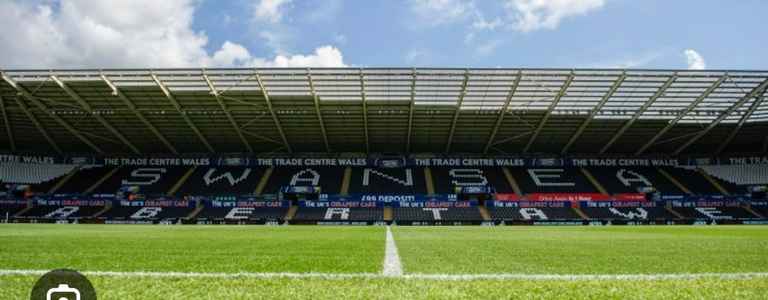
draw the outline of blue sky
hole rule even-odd
[[[719,1],[711,0],[419,0],[239,0],[225,1],[203,0],[143,0],[135,1],[43,0],[25,1],[1,0],[0,5],[0,26],[17,29],[0,32],[0,68],[143,67],[345,66],[366,67],[532,67],[767,69],[764,11],[768,11],[768,0]]]

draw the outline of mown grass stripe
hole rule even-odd
[[[126,277],[150,277],[197,278],[258,278],[262,279],[283,278],[318,279],[350,279],[354,278],[381,279],[393,278],[411,280],[458,281],[483,280],[518,280],[573,281],[631,281],[640,280],[647,281],[670,280],[720,279],[729,280],[740,280],[760,278],[768,278],[768,272],[736,273],[701,273],[679,274],[403,274],[394,276],[390,275],[370,273],[293,273],[287,272],[265,273],[252,272],[226,273],[178,272],[148,272],[138,271],[134,272],[114,271],[83,271],[81,273],[88,276]],[[43,275],[50,270],[0,270],[0,276],[29,275]]]

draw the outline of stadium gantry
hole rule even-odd
[[[0,137],[3,151],[24,153],[167,154],[204,153],[430,153],[523,154],[661,154],[671,156],[687,154],[760,153],[768,152],[768,103],[765,103],[768,71],[719,70],[715,71],[663,70],[368,68],[308,69],[138,69],[116,70],[3,70],[0,88],[3,133]]]

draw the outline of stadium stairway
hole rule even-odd
[[[590,171],[585,168],[580,168],[581,173],[586,177],[589,182],[593,185],[598,192],[602,194],[606,195],[610,194],[607,191],[591,173]]]
[[[173,196],[183,185],[187,180],[194,172],[196,170],[197,166],[193,166],[183,175],[175,185],[174,184],[168,192],[167,190],[166,196]]]
[[[425,167],[424,170],[425,181],[427,194],[430,195],[434,195],[435,193],[434,183],[432,175],[431,170],[429,167]]]
[[[588,220],[591,218],[578,207],[572,207],[573,211],[578,215],[584,220]]]
[[[274,167],[269,167],[271,168],[266,169],[264,173],[258,183],[256,189],[255,187],[254,194],[257,195],[262,195],[263,192],[266,187],[268,182],[269,182],[269,179],[274,171]]]
[[[483,221],[491,221],[492,219],[490,213],[485,206],[478,206],[479,211]]]
[[[90,187],[83,192],[83,194],[90,194],[111,177],[122,167],[119,166],[114,168],[106,174]]]
[[[503,167],[502,170],[508,183],[511,187],[516,195],[518,196],[522,196],[522,193],[520,188],[516,180],[510,171],[507,167]]]
[[[685,217],[681,214],[673,209],[671,203],[667,203],[665,207],[666,210],[677,218],[680,219],[685,219]]]
[[[80,171],[80,167],[78,166],[71,171],[54,185],[49,191],[45,191],[49,194],[53,194],[67,182],[76,174]]]
[[[343,175],[342,182],[340,190],[340,194],[344,196],[348,196],[349,194],[349,190],[351,179],[352,172],[352,168],[350,167],[346,167]]]
[[[26,208],[23,209],[12,216],[14,217],[18,217],[23,215],[33,208],[32,200],[27,200],[27,204]]]
[[[106,201],[104,208],[96,213],[91,217],[96,218],[97,218],[109,211],[112,207],[112,202],[110,201]]]
[[[661,174],[672,183],[679,189],[683,191],[685,193],[690,195],[694,194],[690,190],[679,181],[670,174],[664,170],[660,168],[657,168],[657,171]]]
[[[387,206],[387,207],[384,208],[383,213],[383,217],[384,221],[388,221],[388,222],[393,220],[393,212],[392,208]]]
[[[284,218],[284,220],[289,221],[293,219],[296,214],[297,210],[298,210],[298,206],[291,206],[288,210]]]
[[[196,208],[184,218],[188,220],[196,218],[205,207],[204,206],[202,202],[198,199],[197,201],[196,199]]]
[[[764,219],[765,217],[764,215],[752,209],[751,204],[747,203],[742,206],[747,212],[748,212],[758,217],[759,218]]]
[[[722,194],[726,196],[730,196],[731,194],[726,189],[703,170],[701,168],[697,168],[697,172],[711,184]]]

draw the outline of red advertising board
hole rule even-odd
[[[521,197],[516,194],[512,193],[498,193],[496,194],[495,195],[495,200],[498,201],[521,201],[522,199]]]
[[[599,193],[534,193],[528,194],[522,197],[512,193],[499,193],[495,194],[495,201],[569,201],[573,202],[584,201],[646,201],[644,193],[624,193],[612,195],[607,195]]]
[[[641,193],[622,193],[618,194],[616,194],[612,197],[617,201],[646,201],[646,197],[645,194]]]
[[[610,195],[601,194],[599,193],[534,193],[526,195],[526,198],[531,201],[610,201],[611,199]]]

